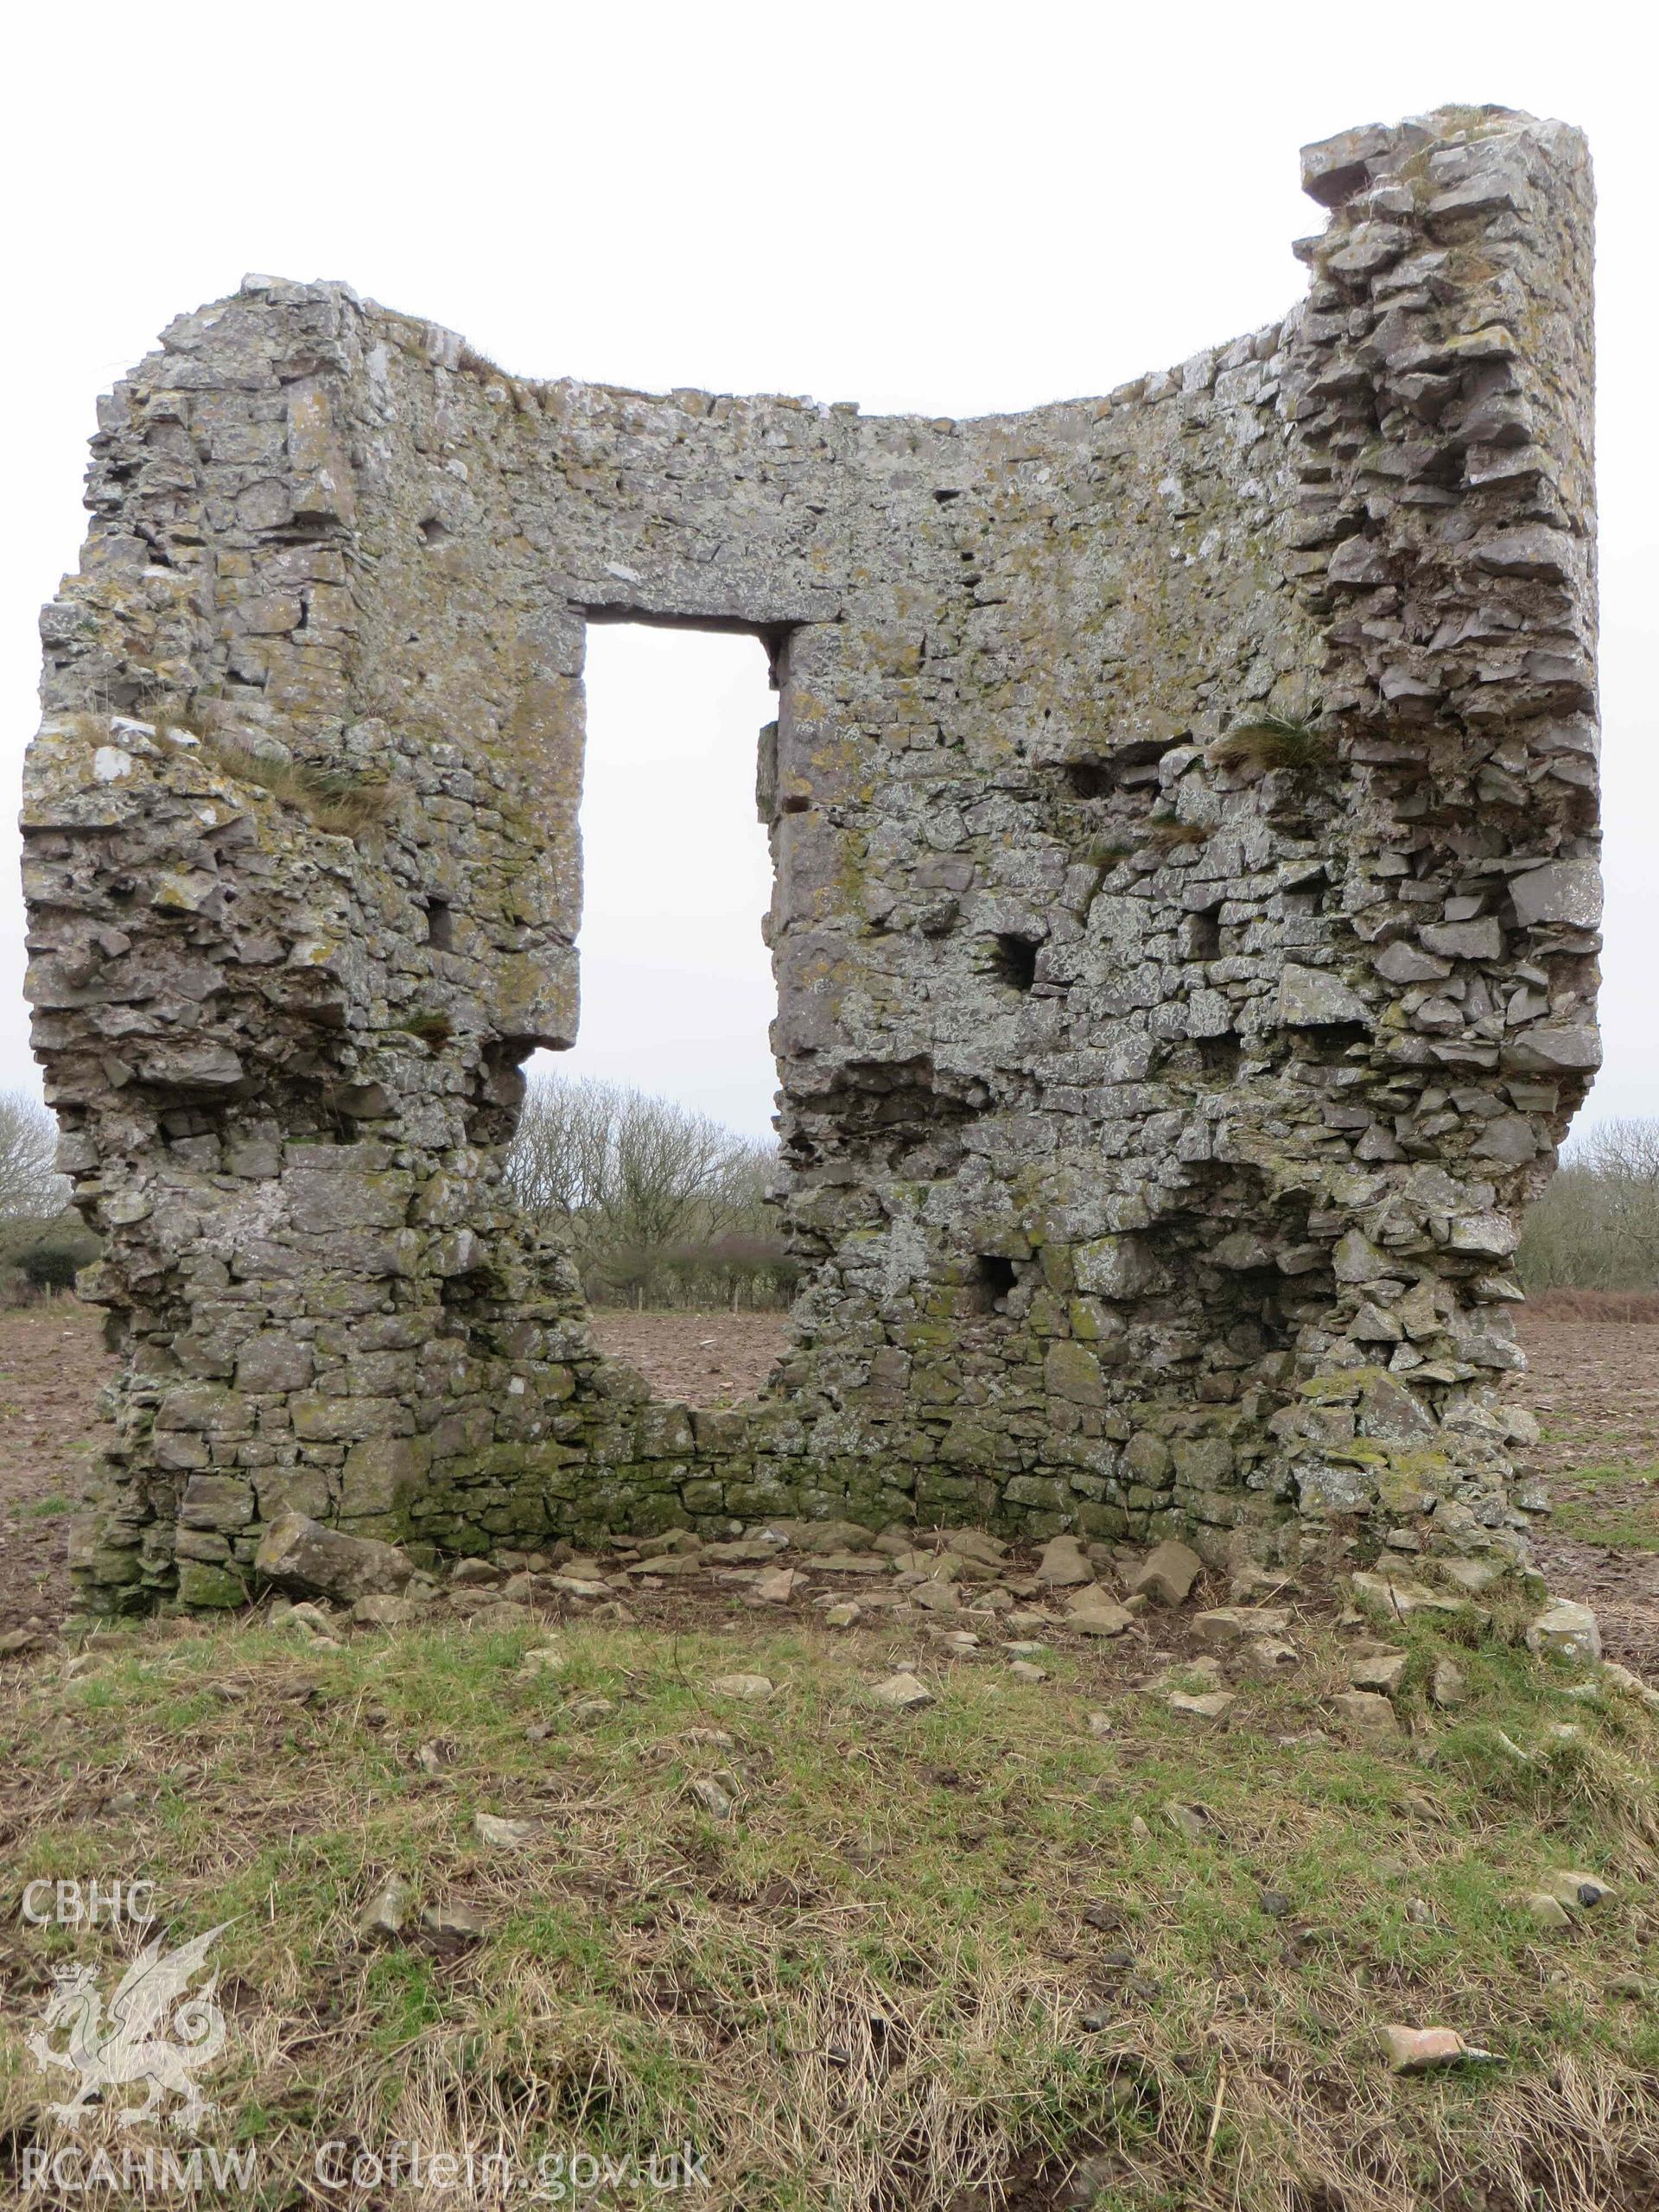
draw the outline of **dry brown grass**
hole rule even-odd
[[[1208,747],[1206,757],[1212,766],[1262,773],[1278,769],[1292,769],[1327,773],[1336,767],[1338,758],[1332,734],[1319,728],[1316,719],[1265,714],[1242,721]]]
[[[1659,1293],[1606,1291],[1554,1287],[1529,1295],[1528,1310],[1546,1319],[1611,1324],[1659,1324]]]
[[[1148,823],[1141,833],[1141,843],[1157,851],[1171,851],[1206,842],[1212,831],[1200,823],[1172,817],[1155,819]]]
[[[391,789],[386,781],[360,778],[345,771],[326,771],[311,765],[258,756],[226,738],[209,735],[198,739],[196,756],[211,767],[240,782],[262,787],[279,802],[296,809],[324,833],[353,838],[385,823],[391,811]]]

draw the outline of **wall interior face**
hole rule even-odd
[[[238,1601],[260,1532],[283,1505],[444,1553],[790,1512],[1135,1536],[1183,1529],[1210,1551],[1280,1546],[1323,1515],[1412,1549],[1522,1550],[1530,1422],[1492,1388],[1513,1370],[1514,1231],[1596,1066],[1597,838],[1589,162],[1574,130],[1482,108],[1351,132],[1303,156],[1327,228],[1302,246],[1309,296],[1283,321],[1101,398],[986,421],[874,419],[800,401],[516,381],[442,332],[324,284],[263,280],[179,321],[100,408],[83,567],[45,613],[45,719],[29,758],[24,814],[35,1032],[79,1205],[107,1241],[93,1287],[125,1341],[99,1517],[79,1564],[94,1606]],[[789,1355],[760,1400],[721,1412],[668,1405],[592,1344],[573,1268],[507,1209],[500,1176],[530,1050],[575,1038],[585,626],[623,618],[753,629],[772,649],[779,696],[758,781],[772,843],[785,1222],[809,1269]]]

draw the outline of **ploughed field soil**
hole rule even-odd
[[[56,1624],[67,1609],[72,1589],[64,1560],[68,1530],[96,1446],[95,1397],[114,1364],[102,1346],[102,1313],[63,1297],[31,1308],[0,1310],[0,1634],[36,1620]]]
[[[628,1363],[646,1376],[657,1395],[696,1406],[721,1406],[735,1402],[759,1389],[788,1344],[787,1317],[783,1312],[731,1313],[664,1311],[639,1313],[607,1310],[594,1316],[594,1333],[603,1351]]]
[[[1586,1318],[1547,1299],[1519,1317],[1530,1364],[1518,1393],[1539,1416],[1554,1516],[1540,1528],[1535,1548],[1553,1589],[1590,1602],[1601,1616],[1610,1655],[1659,1679],[1659,1302],[1650,1321]],[[111,1370],[97,1313],[63,1298],[34,1308],[0,1312],[0,1633],[36,1619],[54,1624],[67,1609],[70,1586],[63,1563],[69,1519],[95,1444],[94,1397]],[[730,1405],[759,1389],[787,1344],[786,1318],[779,1313],[607,1312],[595,1316],[594,1332],[604,1351],[638,1367],[658,1394],[696,1405]]]
[[[1541,1308],[1522,1312],[1520,1328],[1530,1363],[1519,1393],[1539,1418],[1543,1437],[1539,1456],[1546,1470],[1554,1512],[1535,1536],[1535,1554],[1553,1589],[1580,1599],[1598,1611],[1609,1655],[1649,1676],[1659,1675],[1659,1312],[1648,1322],[1622,1322],[1556,1314],[1547,1298]]]

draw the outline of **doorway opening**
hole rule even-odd
[[[783,1350],[795,1274],[764,1193],[775,1178],[774,1097],[778,1079],[768,1035],[777,999],[761,924],[772,895],[772,859],[755,794],[759,733],[777,716],[766,646],[754,636],[595,621],[587,630],[580,1014],[575,1046],[535,1056],[516,1152],[519,1193],[572,1247],[601,1347],[641,1370],[659,1397],[721,1405],[753,1395]]]

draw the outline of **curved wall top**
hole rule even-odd
[[[1303,156],[1326,230],[1303,245],[1310,293],[1284,321],[1100,398],[976,422],[873,418],[799,401],[518,381],[442,332],[326,285],[261,280],[179,321],[100,410],[83,567],[45,613],[45,720],[29,757],[24,817],[35,1030],[79,1204],[107,1241],[96,1285],[128,1345],[100,1522],[81,1563],[98,1604],[228,1601],[281,1504],[444,1549],[789,1510],[1141,1534],[1182,1525],[1215,1548],[1303,1510],[1456,1549],[1520,1547],[1527,1493],[1510,1479],[1527,1425],[1489,1387],[1520,1361],[1508,1322],[1515,1212],[1541,1181],[1593,1068],[1598,904],[1588,156],[1577,131],[1494,108],[1350,132]],[[780,696],[758,781],[772,835],[785,1220],[809,1268],[791,1355],[751,1407],[688,1414],[594,1351],[569,1262],[513,1222],[499,1185],[527,1052],[575,1035],[584,626],[619,618],[744,627],[767,640]]]

